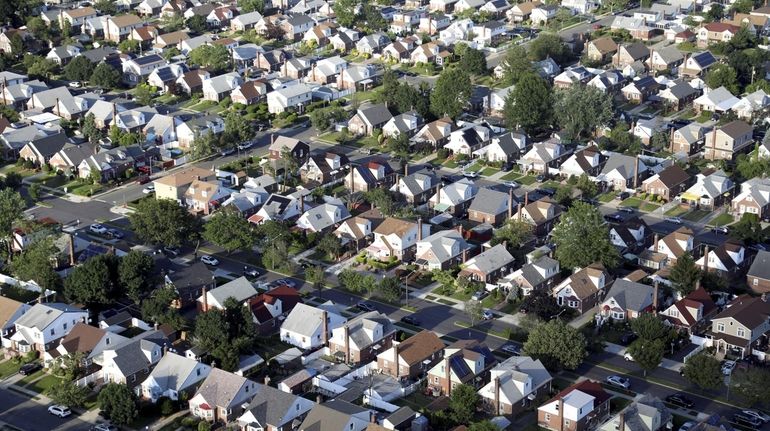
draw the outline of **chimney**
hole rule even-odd
[[[674,145],[674,136],[675,130],[673,127],[670,129],[669,144],[670,146],[669,151],[673,153],[674,151],[675,146]]]
[[[350,362],[350,356],[349,335],[349,327],[348,329],[347,323],[344,327],[343,333],[345,350],[345,359],[346,363]]]
[[[114,101],[112,104],[112,110],[113,122],[114,120],[114,119],[117,115],[117,111],[116,104]]]
[[[526,207],[529,203],[529,195],[528,197],[529,192],[526,192],[525,195],[525,202],[524,204]]]
[[[704,255],[704,273],[708,273],[708,264],[709,264],[708,260],[709,250],[709,246],[707,245],[705,246]]]
[[[653,313],[657,313],[658,309],[658,305],[659,287],[659,282],[655,280],[653,287],[653,302],[652,307],[653,305]]]
[[[694,290],[698,290],[699,289],[701,285],[701,281],[699,277],[696,281],[695,288]]]
[[[635,158],[634,176],[633,181],[634,189],[636,189],[638,185],[639,169],[639,157],[637,154]]]
[[[625,411],[621,411],[619,415],[619,420],[618,431],[625,431]]]
[[[404,168],[404,176],[408,176],[408,163],[405,163]]]
[[[71,266],[75,266],[75,252],[74,237],[72,234],[68,234],[68,243],[70,259],[70,264]]]
[[[202,305],[202,310],[205,312],[209,310],[208,306],[207,289],[205,285],[204,285],[202,289],[202,296],[203,300]]]
[[[521,221],[522,217],[521,204],[520,202],[517,202],[517,213],[518,221]]]
[[[324,346],[327,344],[328,340],[328,314],[326,310],[325,309],[322,313],[322,341]]]
[[[467,246],[463,248],[462,253],[462,263],[466,263],[467,259],[467,256],[468,250]]]
[[[445,368],[446,390],[446,395],[449,396],[451,395],[451,386],[452,388],[451,379],[451,374],[449,357],[445,357],[445,364],[444,368]]]
[[[59,103],[60,99],[58,98],[55,99],[56,104],[56,108],[57,116],[61,117],[60,107]]]
[[[423,228],[422,219],[420,216],[417,221],[417,239],[418,241],[422,241],[423,237]]]
[[[563,415],[564,405],[563,398],[559,396],[558,405],[558,420],[559,422],[558,427],[558,431],[563,431],[564,419]]]
[[[269,385],[271,379],[270,379],[269,375],[266,375],[263,380],[263,382],[265,386]]]
[[[654,234],[653,251],[653,252],[657,252],[658,251],[659,235],[660,234],[656,233]]]
[[[440,204],[441,195],[440,195],[442,188],[442,183],[439,183],[438,186],[436,196],[436,205]]]
[[[496,415],[500,414],[500,380],[499,376],[494,378],[494,401],[495,411],[494,415]]]
[[[2,88],[2,91],[3,105],[7,105],[7,99],[5,90],[7,86],[7,79],[5,79],[5,82]]]
[[[399,371],[400,373],[399,364],[399,345],[395,343],[393,343],[393,360],[395,368],[394,371],[394,377],[397,378],[399,377]]]
[[[300,213],[303,214],[305,213],[305,206],[304,197],[300,196]]]
[[[177,131],[176,118],[174,117],[172,117],[172,131],[174,135],[174,139],[176,139]]]
[[[716,140],[717,130],[715,127],[712,131],[712,160],[716,154],[715,152],[716,150]]]
[[[376,424],[377,422],[377,417],[375,412],[374,411],[370,411],[370,421],[372,424]]]
[[[271,147],[274,143],[275,139],[275,135],[273,134],[271,134],[270,137]]]
[[[509,187],[508,202],[508,219],[512,219],[513,203],[513,189]]]

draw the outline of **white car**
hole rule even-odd
[[[504,181],[503,184],[508,187],[511,188],[518,188],[520,185],[515,181]]]
[[[91,224],[89,228],[90,231],[97,234],[102,235],[106,234],[109,230],[107,228],[100,224]]]
[[[202,263],[213,266],[217,266],[219,263],[218,259],[209,255],[202,255],[200,259]]]
[[[494,318],[494,315],[490,310],[486,309],[488,310],[484,310],[482,316],[483,320],[490,320]]]
[[[67,407],[62,405],[51,405],[53,406],[49,406],[48,411],[50,413],[61,418],[64,418],[71,415],[72,414],[71,410]]]
[[[607,383],[611,385],[625,389],[630,389],[630,379],[626,378],[616,375],[611,375],[606,378]]]
[[[251,148],[253,144],[252,142],[243,142],[245,143],[238,144],[237,148],[242,151]]]
[[[479,176],[478,172],[472,171],[464,171],[463,174],[464,177],[469,178],[475,178],[479,177]]]
[[[629,353],[627,351],[624,355],[624,359],[627,361],[629,361],[633,362],[634,360],[633,356]]]
[[[723,375],[727,376],[731,375],[732,372],[736,365],[736,361],[728,360],[722,365],[721,370],[723,374]]]
[[[73,81],[68,83],[69,87],[74,88],[79,88],[83,85],[78,81]]]
[[[764,423],[770,422],[770,415],[764,413],[759,411],[753,410],[742,410],[742,413],[745,415],[754,417],[760,420]]]
[[[681,427],[677,430],[680,431],[688,431],[696,425],[696,423],[694,422],[688,421],[681,425]]]
[[[682,220],[678,217],[668,217],[664,219],[664,220],[668,222],[680,225],[682,224]]]
[[[142,191],[143,194],[150,194],[155,192],[155,186],[151,184],[144,188]]]

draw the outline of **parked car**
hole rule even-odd
[[[748,415],[741,412],[733,414],[733,422],[744,427],[746,427],[754,429],[758,429],[762,426],[763,422],[758,418],[754,416]]]
[[[617,200],[623,200],[627,199],[631,195],[627,192],[620,192],[616,197]]]
[[[151,184],[144,188],[143,187],[142,193],[145,194],[151,194],[155,192],[155,188],[154,184]]]
[[[245,143],[238,144],[237,148],[242,151],[250,148],[254,145],[253,144],[252,142],[243,142]]]
[[[33,363],[28,363],[20,367],[19,372],[19,374],[24,375],[24,376],[32,374],[37,371],[41,369],[42,369],[42,367],[39,363],[35,362],[31,362]]]
[[[482,316],[483,320],[490,320],[494,318],[494,315],[490,310],[486,309],[485,311],[484,309]]]
[[[666,217],[664,220],[668,222],[680,225],[682,224],[682,220],[678,217]]]
[[[609,222],[622,222],[622,218],[620,215],[616,214],[608,214],[604,216],[604,219]]]
[[[504,181],[503,184],[508,187],[511,188],[515,188],[513,189],[520,187],[520,185],[515,181]]]
[[[518,345],[512,344],[506,344],[501,347],[502,351],[510,354],[516,356],[520,355],[521,351],[521,349]]]
[[[635,211],[636,210],[630,207],[618,207],[618,211],[620,211],[626,213],[634,213]]]
[[[90,428],[91,431],[118,431],[119,429],[115,426],[110,424],[102,423],[101,424],[97,424]]]
[[[222,150],[220,153],[221,156],[224,157],[235,153],[236,149],[231,147],[232,148],[227,148]]]
[[[754,417],[760,420],[764,423],[770,422],[770,415],[764,413],[756,410],[743,410],[740,412],[745,415]]]
[[[541,183],[545,181],[546,180],[546,176],[542,174],[536,176],[536,181]]]
[[[419,321],[415,318],[409,315],[405,316],[403,316],[400,320],[402,322],[410,325],[419,326]]]
[[[455,182],[455,179],[450,175],[444,175],[441,177],[441,181],[446,185]]]
[[[81,82],[77,81],[72,81],[67,85],[72,88],[81,88],[82,86]]]
[[[250,268],[246,266],[244,266],[243,273],[243,275],[249,277],[253,277],[255,278],[260,276],[261,275],[261,271],[255,268]]]
[[[688,421],[681,425],[678,431],[688,431],[696,425],[696,423],[691,421]]]
[[[628,352],[624,353],[624,360],[626,361],[633,362],[634,360],[633,356]]]
[[[464,177],[469,178],[478,178],[479,176],[478,172],[470,171],[464,171],[463,174]]]
[[[147,175],[142,175],[138,177],[137,178],[137,182],[139,185],[143,185],[148,183],[149,181],[150,183],[150,177]]]
[[[501,171],[506,172],[507,172],[511,171],[513,167],[513,163],[509,162],[506,163],[501,166]]]
[[[61,405],[51,405],[53,406],[49,406],[48,411],[50,413],[61,418],[64,418],[71,415],[71,411],[68,407]]]
[[[723,362],[721,369],[723,375],[727,376],[731,375],[732,372],[736,366],[736,361],[730,360]]]
[[[616,375],[611,375],[606,378],[606,382],[610,385],[618,387],[625,389],[630,389],[630,379],[626,378]]]
[[[711,230],[715,233],[721,234],[725,234],[725,235],[729,233],[728,228],[723,226],[716,226]]]
[[[203,263],[208,265],[215,266],[219,265],[219,261],[215,257],[208,255],[202,255],[200,259]]]
[[[367,302],[362,301],[357,304],[357,308],[365,312],[375,311],[375,309],[373,305]]]
[[[536,190],[539,193],[546,196],[552,197],[556,194],[556,190],[552,188],[541,188]]]
[[[479,290],[474,293],[471,298],[472,299],[476,301],[480,301],[486,297],[487,295],[488,297],[488,292],[487,292],[483,290]]]
[[[100,224],[93,224],[89,226],[90,233],[91,232],[97,234],[102,235],[106,234],[109,230],[104,226]]]
[[[637,339],[637,335],[632,332],[627,332],[622,335],[620,339],[620,344],[623,345],[628,345],[630,344]]]
[[[277,284],[275,285],[284,285],[293,288],[297,288],[298,286],[297,282],[292,279],[288,278],[284,278],[276,280],[273,282]]]
[[[167,246],[163,248],[164,252],[175,257],[179,255],[181,251],[178,247],[168,246]]]
[[[120,239],[124,238],[124,235],[120,230],[112,228],[107,230],[107,235],[110,237],[116,239]]]
[[[678,393],[667,396],[665,399],[665,402],[679,407],[688,408],[688,409],[693,407],[694,403],[690,398],[681,393]]]

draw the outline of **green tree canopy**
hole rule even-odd
[[[129,425],[138,415],[137,401],[132,391],[125,384],[111,383],[107,383],[100,391],[98,397],[98,404],[102,414],[114,424],[119,425]]]
[[[46,390],[46,395],[50,398],[57,404],[66,406],[71,408],[84,406],[91,390],[86,386],[80,387],[75,384],[74,381],[68,380],[52,386]]]
[[[171,287],[160,287],[151,292],[151,296],[142,301],[141,308],[142,318],[149,322],[168,325],[176,329],[180,329],[185,323],[177,308],[171,306],[172,302],[178,298],[176,291]]]
[[[149,243],[170,246],[181,246],[184,242],[196,239],[199,228],[199,222],[194,216],[176,202],[168,199],[144,199],[137,206],[135,212],[129,215],[132,229],[140,239]]]
[[[55,270],[53,266],[52,260],[58,252],[58,249],[54,246],[52,238],[49,237],[29,244],[25,247],[20,256],[14,259],[11,264],[11,268],[13,273],[18,279],[26,281],[33,280],[44,289],[57,290],[61,283],[61,278]]]
[[[655,313],[643,313],[635,319],[631,320],[630,324],[633,331],[640,339],[647,340],[662,340],[666,342],[671,339],[671,328],[665,325],[661,319]]]
[[[134,54],[139,53],[140,47],[140,41],[132,39],[127,39],[122,41],[118,45],[118,49],[123,53],[129,53]]]
[[[606,268],[612,268],[616,266],[619,260],[618,251],[609,240],[609,229],[598,209],[584,202],[577,202],[561,216],[560,222],[552,229],[552,238],[557,247],[556,256],[563,268],[581,268],[600,261]]]
[[[505,99],[504,110],[504,116],[507,126],[514,129],[523,128],[529,135],[546,130],[550,127],[553,116],[553,108],[551,90],[548,83],[534,72],[521,77],[518,83]]]
[[[752,406],[758,405],[767,406],[770,399],[770,372],[766,369],[755,367],[751,367],[747,369],[739,368],[734,370],[731,376],[730,381],[731,390],[741,396],[747,403],[747,405]]]
[[[720,362],[712,355],[702,352],[688,359],[683,366],[684,377],[689,381],[704,390],[711,390],[719,388],[724,382],[724,376],[722,372]]]
[[[449,407],[451,412],[451,416],[458,424],[469,424],[473,418],[479,398],[479,397],[475,389],[471,386],[464,384],[460,384],[452,389],[449,402]]]
[[[459,62],[460,67],[467,72],[473,75],[481,75],[487,73],[487,68],[486,57],[482,51],[469,47],[464,50]]]
[[[256,244],[256,236],[251,227],[251,224],[236,211],[225,209],[216,212],[204,226],[203,238],[212,243],[223,248],[229,253],[238,250],[248,251]]]
[[[550,321],[538,324],[531,330],[527,340],[524,345],[524,350],[526,354],[541,360],[546,367],[552,370],[560,368],[573,370],[581,364],[587,355],[586,348],[587,344],[583,335],[579,330],[568,325],[558,318]]]
[[[531,240],[534,236],[534,231],[533,226],[529,223],[514,218],[507,221],[504,226],[494,231],[492,242],[494,245],[506,242],[508,247],[513,248],[517,248]]]
[[[695,289],[696,282],[700,279],[701,275],[700,268],[696,265],[694,260],[689,253],[685,253],[679,257],[675,263],[671,268],[669,279],[672,283],[674,288],[684,297]]]
[[[723,86],[734,95],[740,94],[736,70],[728,64],[718,64],[711,68],[710,68],[706,75],[705,80],[707,86],[712,89],[716,89]]]
[[[438,117],[448,116],[455,119],[465,108],[470,98],[472,87],[470,78],[468,73],[460,68],[455,68],[446,69],[442,72],[437,80],[434,88],[430,95],[430,110]]]
[[[85,304],[89,307],[100,307],[108,305],[121,296],[117,285],[119,258],[113,255],[98,255],[87,260],[81,265],[76,267],[64,280],[64,293],[69,300]]]
[[[541,32],[536,39],[531,42],[529,46],[529,57],[534,61],[540,61],[550,57],[560,65],[569,60],[573,56],[569,48],[562,40],[558,34],[545,32]]]
[[[191,62],[199,66],[208,68],[216,72],[220,72],[228,69],[230,64],[230,55],[225,45],[210,45],[204,44],[190,51],[188,56]]]
[[[529,58],[528,53],[525,47],[521,45],[513,45],[508,51],[505,58],[502,63],[503,71],[503,80],[510,85],[516,85],[522,76],[535,72],[534,67]]]
[[[124,289],[125,294],[136,303],[139,303],[140,299],[154,288],[155,282],[153,275],[155,271],[154,260],[148,254],[133,250],[121,258],[118,267],[118,277],[120,286]]]
[[[0,191],[0,237],[7,238],[10,236],[13,224],[22,217],[26,204],[24,200],[19,193],[11,188],[2,188]]]
[[[247,13],[256,11],[260,13],[264,13],[265,8],[265,4],[264,0],[239,0],[238,4],[242,9],[242,13]]]
[[[204,34],[207,30],[207,25],[206,18],[201,15],[194,15],[186,20],[186,24],[187,28],[191,31],[197,34]],[[257,1],[263,1],[259,0]]]
[[[759,243],[763,242],[766,238],[766,235],[756,214],[744,213],[739,221],[731,225],[729,232],[731,237],[738,239],[748,244]]]
[[[597,127],[605,125],[613,118],[613,100],[611,95],[591,86],[573,85],[567,89],[556,91],[554,110],[556,121],[560,127],[565,130],[571,138],[576,139],[589,137]]]
[[[94,68],[89,81],[93,85],[107,89],[115,88],[120,84],[121,78],[121,73],[106,63],[100,63]]]
[[[645,377],[648,372],[654,370],[659,366],[662,360],[665,347],[665,342],[661,339],[648,340],[640,338],[635,341],[628,347],[628,351],[632,356],[634,360],[643,370]]]
[[[225,309],[213,308],[197,316],[195,328],[195,344],[216,358],[220,367],[226,370],[231,371],[237,368],[239,355],[248,351],[252,345],[252,341],[256,334],[256,330],[251,312],[249,308],[239,303],[233,298],[228,298],[223,305]]]
[[[63,71],[66,78],[71,81],[87,81],[90,77],[93,71],[93,65],[89,59],[83,56],[78,56],[74,58],[64,67]]]

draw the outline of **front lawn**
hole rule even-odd
[[[443,167],[450,169],[452,169],[457,168],[458,164],[456,160],[454,159],[449,159],[451,160],[447,160],[443,163]]]
[[[724,213],[720,215],[711,220],[708,224],[708,225],[713,226],[724,226],[730,224],[734,222],[734,218],[731,214],[725,213]]]
[[[0,363],[0,379],[4,379],[18,372],[21,365],[20,363],[15,363],[11,360],[7,360]]]
[[[91,196],[103,190],[104,186],[101,184],[93,184],[82,182],[78,180],[75,180],[68,183],[63,186],[69,194],[70,193],[81,196]]]
[[[629,197],[621,202],[621,205],[625,207],[633,208],[638,209],[641,207],[644,202],[640,199],[635,197]]]
[[[481,175],[486,176],[490,176],[500,172],[500,170],[496,168],[492,167],[486,167],[481,171]]]
[[[469,166],[462,170],[468,172],[478,172],[484,168],[484,167],[481,163],[475,162]]]
[[[63,379],[53,375],[48,375],[26,386],[26,388],[34,391],[38,393],[44,393],[52,387],[63,383]]]
[[[639,208],[641,211],[646,212],[652,212],[660,208],[660,205],[648,202],[643,202]]]
[[[713,113],[709,111],[703,111],[696,117],[695,117],[694,121],[698,123],[703,123],[707,121],[711,120]]]
[[[681,216],[688,212],[689,208],[684,206],[683,206],[678,205],[674,207],[665,212],[665,216],[677,217]]]
[[[506,181],[518,181],[521,175],[519,173],[515,172],[511,172],[501,177],[501,180]]]
[[[711,213],[708,211],[697,209],[695,209],[690,212],[682,217],[683,219],[691,221],[699,221]],[[730,218],[730,221],[732,221],[732,218]]]
[[[535,183],[536,182],[536,178],[535,177],[530,175],[527,175],[515,180],[521,184],[527,185],[531,185]]]
[[[36,379],[43,377],[44,373],[45,372],[41,370],[32,374],[25,376],[16,383],[19,386],[26,386]]]
[[[600,195],[596,198],[601,202],[604,203],[608,203],[612,201],[615,197],[615,194],[611,192],[607,192]]]

